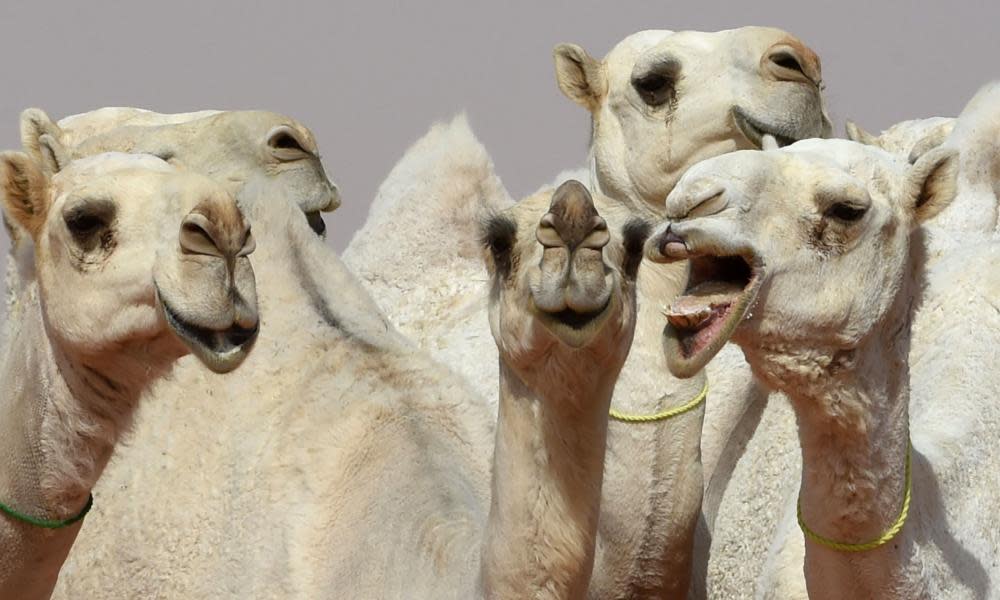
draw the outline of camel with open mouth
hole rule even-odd
[[[995,362],[1000,326],[992,300],[1000,286],[995,270],[979,268],[999,256],[996,241],[970,245],[927,271],[923,225],[941,214],[955,198],[959,158],[953,149],[939,148],[926,152],[913,163],[873,147],[837,140],[812,140],[764,152],[740,152],[706,161],[687,172],[666,202],[668,221],[647,244],[647,256],[656,261],[689,260],[692,266],[685,291],[668,309],[664,344],[671,370],[681,377],[698,371],[728,339],[740,346],[756,376],[789,397],[797,420],[802,463],[798,485],[761,477],[757,486],[784,490],[782,502],[757,516],[774,523],[774,537],[755,543],[769,546],[771,556],[762,573],[735,572],[729,589],[768,598],[986,598],[1000,576],[996,561],[1000,507],[992,494],[1000,480],[997,426],[1000,421],[1000,379],[986,374]],[[911,376],[912,345],[929,345]],[[752,562],[737,552],[730,560]]]

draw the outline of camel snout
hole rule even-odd
[[[536,237],[541,244],[547,248],[564,247],[572,251],[578,248],[602,249],[610,240],[607,224],[597,211],[590,193],[583,184],[575,180],[568,180],[558,187],[552,197],[548,213],[544,215],[539,224]]]

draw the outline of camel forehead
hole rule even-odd
[[[133,182],[139,179],[158,180],[165,174],[178,173],[173,167],[158,157],[145,154],[132,154],[116,152],[109,152],[82,158],[71,162],[68,166],[53,177],[52,184],[57,193],[79,188],[95,189],[100,188],[110,188],[125,185],[126,181]]]
[[[816,138],[799,141],[778,151],[795,157],[810,164],[832,168],[849,173],[861,179],[867,179],[878,173],[884,173],[902,176],[906,171],[908,164],[902,157],[885,151],[878,147],[866,145],[842,139],[820,139]]]
[[[642,31],[627,37],[610,51],[606,59],[609,64],[634,61],[639,55],[651,50],[676,53],[688,56],[713,56],[720,53],[730,54],[744,52],[751,54],[757,54],[778,43],[785,43],[807,56],[815,57],[815,53],[796,37],[789,33],[776,28],[750,26],[714,32],[654,30]]]
[[[92,138],[111,140],[134,139],[150,134],[170,140],[173,135],[183,137],[217,129],[241,130],[252,136],[264,136],[270,129],[283,125],[291,127],[303,136],[306,142],[315,146],[315,137],[309,129],[296,120],[281,114],[263,110],[248,110],[230,111],[208,110],[176,114],[157,113],[143,109],[120,107],[112,107],[68,117],[59,122],[64,134],[64,143],[73,146],[82,144]]]

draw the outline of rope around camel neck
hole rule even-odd
[[[64,528],[72,525],[83,519],[91,509],[93,504],[93,495],[90,494],[86,503],[82,510],[76,515],[64,520],[50,520],[23,514],[0,502],[0,511],[17,520],[38,527],[48,529],[55,529]]]
[[[908,441],[905,463],[905,492],[902,507],[898,517],[891,527],[876,539],[867,542],[854,544],[838,542],[822,536],[814,532],[806,525],[802,516],[801,497],[798,502],[797,515],[799,526],[805,536],[814,542],[832,549],[844,552],[858,552],[871,550],[883,546],[894,538],[903,527],[907,519],[911,501],[912,482],[911,473],[911,465],[912,443]]]
[[[689,402],[681,406],[648,415],[638,415],[622,413],[614,409],[610,409],[609,414],[611,418],[619,421],[633,423],[642,423],[666,420],[690,411],[702,404],[706,398],[709,388],[707,378],[701,391]]]

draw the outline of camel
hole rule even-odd
[[[556,48],[557,79],[563,91],[593,112],[590,186],[640,215],[655,215],[673,182],[685,169],[706,156],[759,145],[764,135],[773,134],[783,142],[830,133],[820,91],[820,63],[815,53],[791,35],[774,29],[746,28],[719,33],[646,31],[626,38],[600,62],[573,45]],[[454,366],[485,395],[497,385],[492,374],[484,374],[469,357],[495,356],[486,328],[485,276],[472,251],[476,223],[481,215],[511,205],[486,153],[462,118],[436,127],[408,151],[381,187],[366,224],[354,235],[343,259],[367,284],[391,320],[431,354]],[[603,508],[608,562],[596,571],[592,587],[604,598],[655,594],[682,597],[686,594],[693,534],[701,501],[702,474],[698,456],[702,425],[700,410],[677,419],[641,424],[611,422]],[[686,404],[703,389],[705,381],[662,380],[660,304],[683,289],[684,267],[677,265],[651,265],[639,274],[640,313],[635,342],[616,391],[615,409],[644,416]],[[710,474],[731,431],[724,423],[738,420],[739,408],[710,403],[706,410],[732,410],[738,416],[710,419],[700,451]],[[640,70],[649,84],[667,76],[660,67],[701,74],[680,79],[669,102],[646,104],[632,82]],[[730,389],[741,391],[751,380],[742,360],[733,354],[733,374],[723,368],[712,380],[712,395]],[[633,141],[628,152],[623,140],[626,133]]]
[[[0,500],[5,508],[0,514],[0,599],[49,598],[60,568],[94,499],[91,493],[118,442],[128,430],[143,392],[167,375],[178,358],[191,353],[210,369],[220,374],[239,367],[253,346],[258,329],[254,276],[248,258],[255,244],[233,198],[203,177],[180,173],[159,159],[147,156],[103,155],[76,162],[50,178],[39,163],[21,152],[0,153],[0,177],[5,215],[31,237],[32,254],[21,267],[34,271],[33,281],[19,291],[19,317],[10,323],[0,366],[5,389],[0,405],[5,432],[0,438]]]
[[[158,156],[176,166],[208,175],[236,193],[247,187],[261,188],[261,192],[282,196],[292,190],[315,231],[322,236],[326,228],[319,213],[335,210],[341,202],[337,187],[327,177],[320,162],[317,143],[311,131],[293,119],[266,111],[201,111],[189,113],[165,114],[134,108],[114,107],[71,116],[54,123],[42,109],[26,109],[21,115],[21,140],[25,151],[56,170],[72,159],[107,152],[147,153]]]
[[[609,409],[616,380],[631,346],[636,317],[635,280],[649,226],[641,220],[628,221],[619,232],[599,215],[591,195],[581,183],[570,179],[554,191],[527,199],[505,214],[492,217],[483,229],[491,284],[489,323],[500,354],[500,396],[493,470],[492,500],[483,555],[483,592],[490,598],[583,598],[587,593],[595,554]],[[551,197],[548,212],[536,223],[539,202]]]
[[[666,201],[668,223],[658,228],[647,247],[647,257],[655,261],[691,260],[687,292],[668,309],[664,343],[671,371],[682,376],[698,371],[728,339],[739,345],[756,376],[788,396],[796,415],[802,458],[800,489],[788,489],[778,512],[783,522],[769,545],[775,557],[757,583],[756,596],[774,598],[991,598],[1000,574],[995,558],[1000,520],[992,491],[997,483],[1000,379],[982,374],[995,360],[1000,324],[992,299],[1000,286],[996,273],[975,266],[1000,255],[996,240],[968,246],[924,275],[923,223],[942,213],[955,197],[959,158],[954,149],[938,148],[924,153],[913,163],[878,149],[842,140],[809,140],[778,150],[736,153],[708,160],[688,171]],[[934,344],[922,360],[930,363],[910,375],[911,344]],[[804,555],[793,550],[796,543],[805,545]],[[937,317],[913,320],[929,311]],[[930,305],[917,310],[923,297]]]
[[[732,473],[723,486],[708,486],[706,501],[718,506],[712,537],[712,551],[705,576],[709,597],[750,597],[752,584],[762,572],[767,577],[778,570],[770,565],[800,563],[804,550],[801,537],[791,536],[789,543],[771,549],[756,542],[760,539],[778,539],[784,531],[797,529],[794,511],[776,511],[783,499],[797,489],[797,480],[787,474],[801,472],[801,454],[795,449],[796,421],[792,408],[783,394],[772,394],[767,404],[754,406],[738,431],[744,437],[753,436],[735,459]],[[878,146],[896,155],[900,160],[913,161],[938,145],[959,152],[956,199],[922,225],[927,247],[926,265],[932,275],[960,262],[969,247],[988,243],[995,203],[993,192],[996,169],[989,164],[997,155],[993,150],[997,137],[996,100],[996,85],[985,86],[962,112],[960,120],[930,119],[918,132],[915,125],[893,127]],[[944,314],[967,311],[966,305],[946,286],[935,284],[936,278],[931,276],[923,307],[915,314],[914,331],[937,330]],[[915,335],[909,357],[915,380],[938,372],[938,343],[931,338]],[[787,597],[805,595],[803,580],[796,591],[784,590]],[[767,589],[771,584],[764,580],[758,584]],[[942,143],[942,131],[950,132]]]

